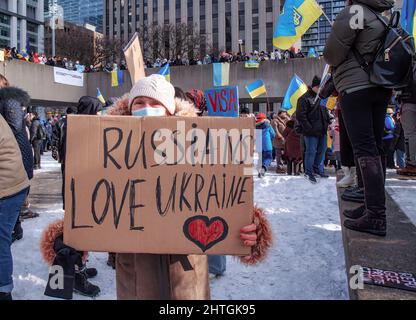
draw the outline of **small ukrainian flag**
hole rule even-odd
[[[284,98],[282,105],[282,109],[286,110],[287,111],[292,111],[296,110],[298,99],[309,90],[306,84],[295,74],[293,78],[292,79]]]
[[[213,66],[213,85],[216,86],[228,86],[229,84],[229,80],[230,64],[228,63],[214,63]]]
[[[256,81],[246,86],[246,90],[247,90],[251,98],[253,99],[267,92],[266,89],[266,87],[263,81],[264,80],[256,80]]]
[[[99,89],[98,87],[97,89],[97,98],[104,106],[106,103],[106,102],[104,98]]]
[[[273,43],[275,47],[285,50],[289,49],[315,22],[322,14],[322,10],[315,0],[286,0],[284,7],[277,24],[273,37]]]
[[[164,76],[167,81],[170,82],[170,67],[168,63],[160,69],[158,73],[160,75]]]

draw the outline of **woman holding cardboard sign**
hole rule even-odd
[[[117,299],[210,299],[207,257],[203,255],[171,255],[149,254],[117,254],[116,268],[117,272]],[[197,117],[195,107],[189,102],[174,98],[174,87],[161,76],[153,75],[139,80],[132,89],[129,95],[121,99],[109,113],[110,115],[143,116],[178,116]],[[252,247],[252,255],[241,258],[242,263],[254,264],[264,259],[267,251],[271,244],[271,230],[262,210],[256,208],[254,214],[254,223],[241,228],[240,236],[245,246]]]

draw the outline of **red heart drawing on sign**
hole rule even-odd
[[[183,229],[183,231],[187,239],[194,243],[204,252],[209,249],[213,246],[226,238],[228,234],[228,225],[225,220],[219,217],[214,217],[210,219],[206,216],[196,216],[190,218],[186,220]]]

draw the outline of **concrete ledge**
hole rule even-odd
[[[340,197],[344,189],[338,189],[338,195],[340,211],[342,230],[347,272],[348,284],[352,275],[349,272],[351,266],[357,265],[399,272],[410,272],[416,275],[416,228],[405,214],[387,193],[387,237],[379,237],[346,229],[343,225],[345,218],[342,213],[344,209],[355,209],[360,205],[349,202],[342,201]],[[353,290],[349,288],[350,300],[416,300],[416,292],[412,292],[408,291],[371,285],[364,285],[364,289],[360,290]]]

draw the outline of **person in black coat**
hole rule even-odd
[[[33,119],[30,128],[30,141],[33,147],[34,157],[34,170],[41,169],[41,149],[43,141],[42,134],[41,135],[42,130],[39,116],[38,116],[37,112],[33,112]]]
[[[320,105],[320,99],[316,100],[317,92],[318,92],[321,81],[319,77],[315,76],[311,86],[305,94],[299,98],[296,111],[296,118],[298,122],[298,126],[301,130],[304,139],[305,147],[305,155],[304,159],[305,171],[305,175],[312,184],[317,182],[315,175],[318,175],[322,177],[327,177],[323,171],[323,162],[325,155],[327,140],[327,132],[330,121],[329,114],[325,107]]]
[[[22,155],[23,164],[29,180],[33,179],[33,167],[34,163],[32,149],[26,130],[25,118],[26,110],[30,103],[30,98],[26,91],[14,87],[10,87],[6,78],[0,75],[0,113],[9,125],[15,137]],[[21,226],[20,216],[25,215],[28,217],[35,217],[39,215],[24,207],[15,225],[12,237],[13,241],[20,240],[23,236],[23,230]]]

